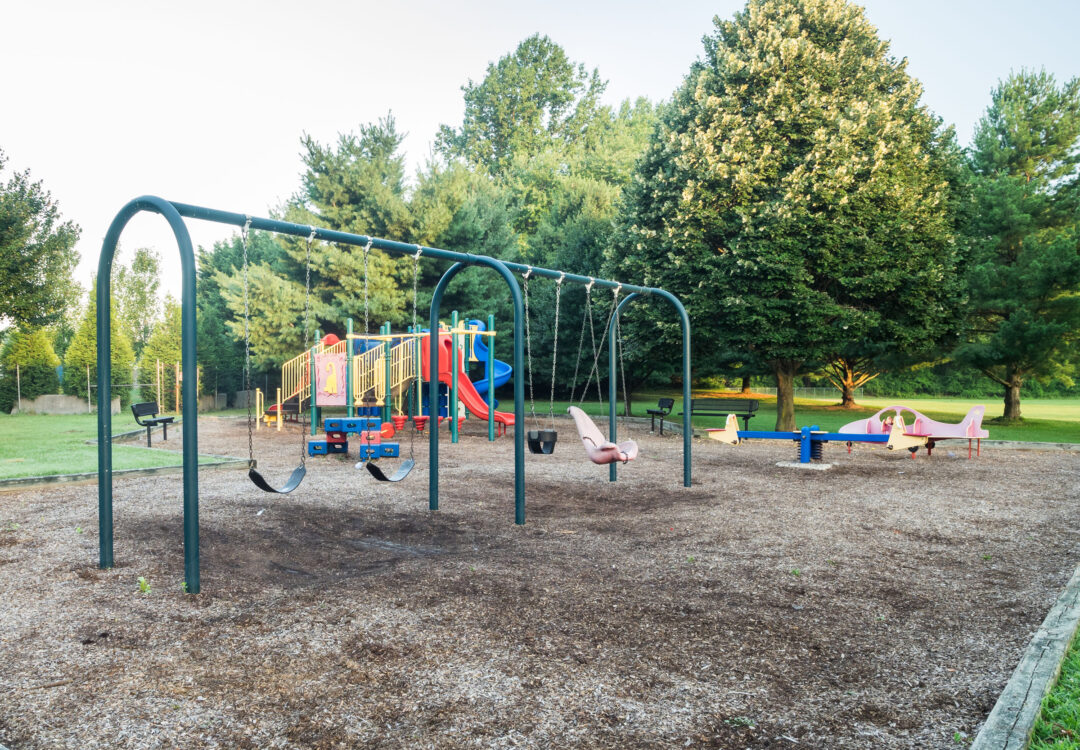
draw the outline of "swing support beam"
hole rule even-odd
[[[367,246],[395,255],[423,256],[453,262],[436,287],[431,303],[429,344],[432,367],[438,370],[438,321],[443,294],[450,281],[467,266],[483,266],[496,272],[507,282],[514,305],[514,373],[524,373],[524,313],[521,289],[513,271],[584,284],[628,291],[615,313],[637,296],[659,295],[674,304],[682,326],[683,398],[689,403],[690,375],[690,326],[685,310],[678,299],[662,289],[642,287],[506,262],[484,256],[449,251],[174,202],[155,196],[143,196],[130,201],[116,214],[105,236],[99,260],[97,282],[97,322],[99,405],[111,403],[111,341],[110,318],[112,265],[120,234],[132,218],[140,212],[159,213],[169,224],[176,239],[181,258],[182,372],[195,372],[197,364],[196,325],[196,270],[192,241],[183,218],[195,219],[294,236],[359,247]],[[183,457],[183,526],[185,569],[184,590],[195,595],[201,589],[199,555],[197,420],[197,378],[182,379]],[[98,466],[99,568],[113,568],[113,527],[111,409],[98,408]],[[514,377],[515,524],[525,523],[524,457],[525,451],[524,377]],[[435,426],[430,431],[429,508],[439,508],[439,430]],[[689,410],[684,410],[684,486],[691,486],[691,432]],[[429,403],[438,404],[438,375],[429,381]],[[610,439],[616,439],[614,397],[610,413]],[[614,383],[614,356],[610,357],[610,382]],[[615,468],[612,464],[610,479],[616,481]],[[609,383],[609,396],[615,387]]]

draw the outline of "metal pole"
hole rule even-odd
[[[389,338],[383,343],[384,351],[384,397],[382,422],[388,422],[391,420],[392,410],[392,390],[391,386],[392,380],[392,342]],[[382,334],[389,337],[391,333],[391,324],[387,320],[380,330]]]
[[[451,387],[448,408],[448,415],[450,419],[450,431],[453,444],[459,442],[458,425],[458,412],[459,364],[460,354],[459,337],[457,331],[459,317],[456,309],[451,316],[451,358],[452,362],[451,369]]]
[[[691,388],[691,333],[689,319],[684,307],[677,297],[664,290],[652,289],[653,293],[667,300],[675,307],[680,319],[682,334],[683,425],[683,486],[688,487],[692,486],[692,441],[693,435],[689,405]],[[612,317],[608,332],[609,344],[609,413],[610,433],[609,440],[617,442],[614,404],[616,396],[615,384],[616,380],[615,360],[616,356],[614,330],[622,309],[631,301],[641,295],[633,292],[621,301]],[[616,465],[612,463],[609,467],[609,480],[616,481]]]
[[[354,415],[354,404],[352,382],[353,381],[352,368],[353,357],[352,354],[353,340],[351,337],[353,333],[353,321],[350,316],[346,322],[347,326],[346,347],[346,375],[345,380],[346,386],[347,412],[347,417],[352,418]]]
[[[91,398],[91,391],[90,368],[88,363],[86,367],[87,377],[87,398],[88,414],[92,413]]]
[[[429,322],[431,331],[429,351],[429,402],[433,409],[438,400],[438,320],[444,291],[454,276],[469,265],[478,265],[491,268],[498,272],[509,286],[514,307],[514,352],[513,356],[515,416],[514,445],[515,461],[515,524],[525,524],[525,444],[524,379],[521,374],[524,370],[524,307],[519,282],[502,261],[483,256],[467,256],[467,262],[459,261],[448,269],[437,284],[433,293]],[[439,438],[437,429],[431,429],[429,437],[431,469],[429,473],[429,509],[438,510],[438,458]]]
[[[488,436],[489,442],[495,440],[494,415],[494,358],[493,351],[495,335],[487,336],[487,343],[488,401]],[[487,318],[487,329],[489,333],[493,333],[494,325],[494,314],[489,314]]]
[[[181,216],[172,204],[157,197],[145,196],[130,202],[116,215],[107,232],[99,259],[97,282],[97,368],[100,382],[99,399],[111,404],[111,340],[110,317],[111,293],[111,266],[120,233],[134,215],[142,211],[159,212],[169,223],[177,240],[181,261],[182,285],[182,358],[185,369],[193,373],[197,366],[196,289],[195,260],[190,236]],[[198,508],[197,395],[195,391],[196,379],[191,377],[184,383],[183,448],[185,590],[197,594],[200,590]],[[111,435],[111,408],[98,409],[99,494],[99,566],[105,569],[113,566],[112,466]]]
[[[17,372],[17,393],[18,411],[21,415],[22,411],[21,396],[21,379],[20,366],[17,362],[16,368]]]

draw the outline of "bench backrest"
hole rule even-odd
[[[135,403],[131,404],[132,412],[136,419],[148,416],[156,416],[159,411],[158,403],[156,401],[150,402]]]
[[[660,398],[658,401],[658,408],[666,412],[670,412],[673,408],[675,403],[675,398]]]
[[[706,398],[691,399],[691,411],[711,411],[737,413],[752,413],[758,411],[759,401],[752,399]]]

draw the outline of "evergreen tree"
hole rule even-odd
[[[949,136],[919,102],[922,87],[906,73],[906,62],[894,60],[859,7],[840,0],[752,0],[730,21],[717,20],[715,34],[705,39],[705,57],[695,65],[669,107],[627,194],[618,253],[612,253],[610,267],[623,276],[666,288],[684,301],[692,320],[697,371],[725,368],[737,357],[769,366],[778,385],[777,429],[794,429],[793,382],[806,365],[824,363],[852,342],[898,335],[882,324],[901,296],[910,296],[918,313],[911,322],[926,329],[917,336],[928,341],[945,334],[955,288],[955,262],[941,152]],[[637,337],[647,360],[659,360],[678,350],[678,323],[657,306],[643,311],[645,333]]]
[[[85,398],[87,394],[87,381],[88,371],[91,386],[99,385],[97,375],[97,342],[96,279],[89,293],[87,307],[64,357],[64,388],[66,393]],[[119,324],[115,298],[110,305],[110,328],[111,350],[110,355],[112,390],[113,397],[119,397],[126,403],[130,391],[126,388],[116,389],[117,385],[132,383],[134,355],[131,343]],[[98,389],[94,387],[91,399],[96,402]]]
[[[43,328],[31,329],[12,329],[6,336],[0,349],[0,412],[7,413],[16,408],[18,399],[31,400],[40,395],[57,393],[60,389],[56,369],[60,363]]]
[[[143,380],[148,383],[155,382],[157,363],[161,362],[171,376],[167,379],[170,385],[175,383],[174,369],[177,362],[181,362],[182,352],[182,305],[168,295],[163,304],[163,316],[155,325],[144,347],[139,363],[139,369],[143,374]],[[157,397],[159,407],[164,411],[177,411],[175,388],[167,387],[163,381],[162,391]]]
[[[1075,78],[1059,87],[1050,73],[1023,71],[1008,78],[992,91],[992,102],[978,126],[971,155],[971,167],[976,176],[974,189],[976,212],[969,225],[971,256],[967,269],[969,320],[967,340],[958,348],[956,359],[979,370],[1004,388],[1004,419],[1020,419],[1020,393],[1025,381],[1057,379],[1069,385],[1077,365],[1077,341],[1080,330],[1080,228],[1080,79]]]
[[[210,251],[200,248],[198,262],[197,295],[198,359],[203,369],[202,385],[206,392],[234,392],[243,389],[243,366],[244,348],[242,322],[243,310],[241,295],[237,312],[233,312],[218,282],[219,274],[230,285],[234,274],[238,282],[242,282],[240,274],[243,263],[243,252],[240,238],[235,236],[228,240],[215,243]],[[252,230],[248,242],[249,266],[266,266],[272,274],[283,274],[291,262],[272,234]],[[238,320],[241,325],[234,331],[230,323]]]

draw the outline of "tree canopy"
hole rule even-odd
[[[992,91],[991,102],[976,131],[969,163],[975,175],[973,212],[967,229],[972,247],[966,277],[969,298],[967,338],[955,353],[958,360],[981,371],[1004,388],[1004,419],[1020,419],[1020,391],[1026,379],[1060,379],[1070,383],[1077,366],[1077,341],[1080,330],[1080,169],[1080,79],[1074,78],[1059,87],[1051,74],[1023,71],[1009,76]]]
[[[946,334],[955,291],[955,264],[942,155],[948,135],[940,132],[937,121],[919,102],[922,87],[906,73],[906,62],[894,60],[859,7],[840,0],[752,0],[730,21],[717,20],[715,33],[705,39],[705,57],[694,65],[666,113],[626,196],[619,249],[611,254],[609,268],[681,296],[693,320],[698,368],[723,367],[742,356],[769,366],[778,383],[778,429],[794,429],[792,382],[807,363],[821,364],[861,340],[935,339]],[[652,318],[645,323],[661,334],[647,339],[652,348],[673,347],[677,327]],[[901,294],[914,311],[901,327],[886,325],[899,311]]]
[[[0,183],[0,322],[38,326],[56,322],[78,296],[71,274],[79,259],[74,247],[80,233],[79,227],[70,221],[62,221],[59,207],[39,182],[33,182],[28,171],[13,173],[6,183]],[[0,174],[7,163],[4,153],[0,150]]]

